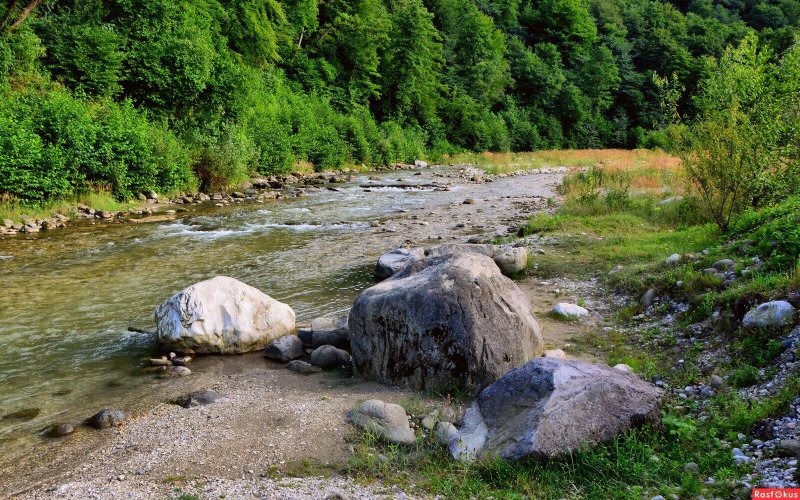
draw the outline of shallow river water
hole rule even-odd
[[[140,414],[164,402],[167,394],[206,387],[223,377],[254,368],[283,369],[281,364],[266,362],[260,353],[242,356],[198,358],[191,366],[194,374],[182,380],[160,380],[142,370],[144,360],[160,354],[154,336],[128,332],[130,326],[153,331],[156,306],[190,284],[218,275],[231,276],[256,287],[293,308],[299,322],[345,313],[358,293],[374,283],[372,274],[376,257],[410,239],[422,246],[440,241],[465,241],[473,234],[494,235],[541,209],[562,174],[504,178],[491,183],[476,184],[455,178],[452,169],[431,169],[416,173],[408,171],[381,173],[376,180],[362,174],[349,183],[306,190],[306,196],[224,207],[191,206],[175,220],[158,223],[78,223],[67,229],[0,239],[0,469],[52,449],[56,440],[45,439],[42,430],[55,423],[77,423],[103,408],[114,407]],[[367,184],[388,185],[401,183],[414,185],[449,184],[448,190],[363,187]],[[461,204],[466,198],[478,198],[477,204]]]
[[[243,281],[294,307],[299,321],[346,311],[357,293],[373,283],[371,261],[387,248],[366,248],[362,235],[376,230],[368,224],[416,206],[451,203],[464,197],[457,186],[451,191],[380,189],[368,191],[358,186],[369,181],[364,175],[353,182],[337,186],[338,192],[321,189],[310,191],[308,196],[222,208],[195,207],[175,221],[149,224],[87,224],[32,236],[0,239],[0,448],[30,440],[48,424],[83,418],[100,408],[138,394],[146,394],[156,382],[139,371],[143,358],[159,353],[153,337],[126,331],[131,326],[154,330],[153,312],[157,305],[187,285],[218,275],[227,275]],[[422,177],[409,172],[381,174],[381,183],[396,182],[399,177],[410,183],[431,182],[431,170]],[[19,410],[34,410],[26,416],[13,417]]]

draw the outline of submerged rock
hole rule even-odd
[[[456,251],[439,257],[430,257],[409,266],[391,278],[368,289],[358,296],[350,313],[349,321],[354,368],[359,375],[386,383],[405,385],[419,389],[448,389],[458,386],[478,386],[490,383],[512,368],[542,353],[543,343],[540,326],[531,313],[528,300],[515,283],[501,274],[491,258],[476,253]]]
[[[130,415],[120,410],[105,409],[88,418],[85,423],[97,429],[103,429],[120,426],[129,419]]]
[[[7,414],[1,419],[6,420],[31,420],[35,418],[40,414],[41,410],[40,408],[25,408],[20,410]]]
[[[549,458],[576,450],[583,446],[594,446],[634,427],[648,423],[658,424],[660,420],[661,395],[659,390],[634,375],[599,365],[594,365],[575,360],[561,360],[546,358],[538,358],[511,371],[483,390],[466,412],[462,427],[450,444],[450,450],[455,459],[470,460],[480,457],[502,457],[516,460],[524,457]]]
[[[413,444],[415,440],[414,432],[410,426],[408,417],[404,409],[399,405],[376,400],[368,400],[358,406],[348,414],[349,420],[360,428],[376,434],[382,439],[390,443],[401,444]]]
[[[240,353],[263,349],[271,341],[295,331],[295,314],[289,306],[274,299],[253,287],[229,277],[219,276],[191,286],[176,294],[157,308],[156,315],[158,338],[162,345],[182,351],[191,350],[201,353]]]

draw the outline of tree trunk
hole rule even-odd
[[[10,31],[12,31],[19,27],[30,15],[33,11],[39,4],[42,0],[31,0],[23,9],[20,14],[18,18],[14,21],[10,27]]]
[[[7,0],[7,5],[6,10],[3,16],[0,20],[0,32],[3,30],[10,19],[16,7],[17,0]]]

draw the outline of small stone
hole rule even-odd
[[[543,354],[543,357],[553,358],[560,359],[566,359],[567,357],[566,353],[561,349],[554,349],[550,350],[545,350]]]
[[[190,369],[184,366],[169,366],[161,373],[162,377],[166,378],[175,377],[183,377],[188,376],[192,373]]]
[[[617,265],[608,272],[608,276],[611,276],[618,273],[624,269],[624,266],[620,265]]]
[[[129,414],[119,410],[105,409],[88,418],[85,423],[97,429],[103,429],[120,426],[130,417]]]
[[[697,473],[699,472],[699,468],[698,464],[693,462],[688,462],[683,468],[684,472]]]
[[[51,426],[48,430],[47,435],[53,438],[58,438],[67,436],[73,433],[75,429],[71,424],[63,423]]]
[[[655,289],[649,288],[640,298],[639,302],[641,306],[645,308],[649,308],[653,304],[655,297]]]
[[[724,380],[718,375],[712,375],[710,379],[709,384],[712,388],[717,389],[718,389],[724,385]]]
[[[320,367],[311,365],[310,363],[300,360],[294,360],[289,362],[286,366],[289,370],[293,371],[302,375],[309,375],[323,371]]]
[[[588,310],[580,306],[575,304],[563,303],[558,303],[553,309],[553,314],[559,317],[567,319],[577,319],[588,315],[589,314]]]
[[[621,363],[612,367],[613,369],[627,373],[633,373],[632,369],[629,365]]]
[[[452,423],[448,422],[438,422],[436,426],[435,434],[437,439],[440,443],[445,445],[449,445],[450,441],[457,435],[458,431],[456,427]]]
[[[299,337],[295,335],[286,335],[275,340],[269,343],[265,351],[265,357],[271,359],[281,362],[288,362],[303,356],[304,352],[303,347],[303,343]]]
[[[681,255],[676,253],[674,253],[665,259],[665,263],[668,265],[675,265],[679,263],[681,259]]]
[[[211,390],[204,390],[202,391],[194,392],[181,397],[176,400],[176,404],[188,409],[193,407],[202,406],[214,403],[221,398],[221,395],[215,391]]]
[[[437,424],[438,418],[438,414],[431,414],[422,419],[421,424],[423,428],[429,431],[433,430]]]
[[[715,269],[719,271],[728,271],[732,270],[735,266],[735,262],[730,259],[723,259],[715,262],[712,266]]]
[[[468,198],[463,201],[463,204],[475,204],[476,202],[477,201],[473,198]]]
[[[173,358],[171,362],[175,366],[185,366],[189,364],[192,360],[192,357],[188,356],[184,356],[180,357],[177,357]]]
[[[161,357],[163,358],[153,358],[149,360],[150,365],[153,366],[169,366],[173,363],[171,361],[165,357]]]
[[[368,400],[357,407],[348,414],[349,420],[359,427],[368,431],[373,432],[390,443],[401,444],[413,444],[415,440],[415,435],[409,424],[409,419],[404,409],[398,405],[377,400]]]
[[[311,353],[310,360],[311,364],[326,369],[339,367],[340,366],[349,366],[351,362],[350,354],[343,350],[330,345],[323,345],[316,349]]]

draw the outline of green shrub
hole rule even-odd
[[[748,364],[742,364],[734,370],[730,377],[730,382],[734,387],[741,388],[752,386],[754,384],[758,381],[758,369]]]
[[[760,210],[749,210],[738,217],[732,227],[732,234],[755,241],[754,250],[766,260],[767,269],[781,271],[793,271],[797,265],[800,252],[800,196],[794,196],[779,204]]]

